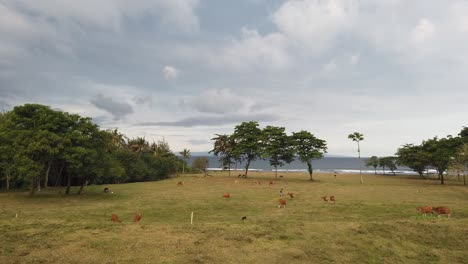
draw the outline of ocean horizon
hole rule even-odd
[[[311,161],[314,172],[329,173],[359,173],[361,164],[362,174],[374,174],[375,172],[374,167],[366,167],[365,162],[367,158],[345,157],[338,157],[332,156]],[[281,167],[278,167],[278,172],[307,172],[307,164],[296,159],[292,162]],[[213,156],[193,156],[187,159],[189,167],[195,159],[199,157],[204,157],[208,158],[208,171],[219,171],[223,169],[219,161],[219,157]],[[259,160],[252,161],[249,168],[249,171],[275,171],[274,167],[270,165],[269,160],[257,159]],[[399,174],[415,175],[416,173],[409,168],[402,166],[398,166],[394,173]],[[241,171],[245,170],[245,162],[234,164],[231,167],[231,171]],[[383,172],[382,168],[377,168],[377,173],[391,174],[391,171],[387,169]],[[434,170],[429,170],[429,173],[434,173]]]

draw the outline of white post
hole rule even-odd
[[[193,210],[191,213],[191,226],[193,223]]]

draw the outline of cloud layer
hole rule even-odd
[[[457,133],[466,123],[468,86],[468,4],[465,0],[436,1],[306,0],[234,1],[220,5],[210,1],[184,0],[51,1],[0,0],[0,109],[11,109],[14,105],[35,102],[92,117],[104,128],[117,127],[130,136],[145,136],[151,140],[166,139],[176,151],[187,147],[195,151],[205,151],[212,148],[206,139],[217,133],[232,133],[234,125],[243,121],[258,120],[263,125],[285,126],[289,132],[305,129],[328,141],[330,154],[355,155],[354,145],[345,138],[352,131],[364,132],[363,155],[391,155],[403,143],[418,143],[425,138]]]

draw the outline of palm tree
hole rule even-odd
[[[364,140],[363,134],[362,134],[358,132],[354,132],[354,133],[348,135],[348,138],[356,142],[357,142],[358,148],[358,155],[360,167],[360,181],[362,185],[363,183],[362,170],[362,166],[360,158],[360,147],[359,142]]]
[[[235,142],[233,138],[231,136],[224,134],[216,134],[216,136],[217,137],[210,139],[214,141],[214,148],[208,153],[212,153],[216,156],[220,156],[220,161],[223,167],[228,166],[228,171],[230,177],[231,167],[232,163],[233,165],[233,154],[232,152],[235,146]]]
[[[138,137],[135,139],[133,139],[129,141],[128,145],[130,149],[134,152],[138,153],[138,158],[140,158],[143,152],[147,152],[149,149],[149,145],[145,138]]]
[[[184,149],[183,151],[179,152],[184,160],[183,167],[183,173],[182,171],[183,175],[185,172],[184,168],[185,169],[186,158],[187,159],[191,157],[191,154],[189,149],[188,149]]]
[[[116,127],[115,129],[110,131],[110,132],[112,136],[112,141],[113,145],[118,146],[116,147],[122,148],[126,146],[128,138],[126,138],[124,134],[120,133]]]

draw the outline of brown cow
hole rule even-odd
[[[286,205],[286,200],[284,199],[279,199],[279,203],[278,208],[281,208],[283,206],[285,209]]]
[[[183,181],[179,181],[177,184],[177,186],[184,186],[184,182]]]
[[[334,205],[336,201],[335,196],[330,196],[330,201],[333,202]]]
[[[141,220],[142,216],[143,215],[139,212],[136,212],[134,216],[133,222],[139,222]]]
[[[115,222],[119,222],[120,224],[121,221],[117,215],[116,214],[112,214],[111,219],[111,221]]]
[[[230,193],[224,193],[223,196],[225,198],[230,198],[230,196],[231,198]]]
[[[291,197],[289,198],[295,198],[295,194],[292,192],[288,192],[287,195]]]
[[[448,207],[435,207],[434,209],[433,207],[433,212],[435,212],[440,218],[440,215],[445,214],[446,214],[449,219],[451,214],[452,214],[452,210]]]
[[[426,214],[431,213],[432,215],[433,210],[432,206],[422,206],[424,207],[420,207],[416,208],[418,212],[419,211],[422,215],[423,213],[423,216],[426,216]]]
[[[320,198],[324,201],[328,201],[328,196],[323,196]]]

